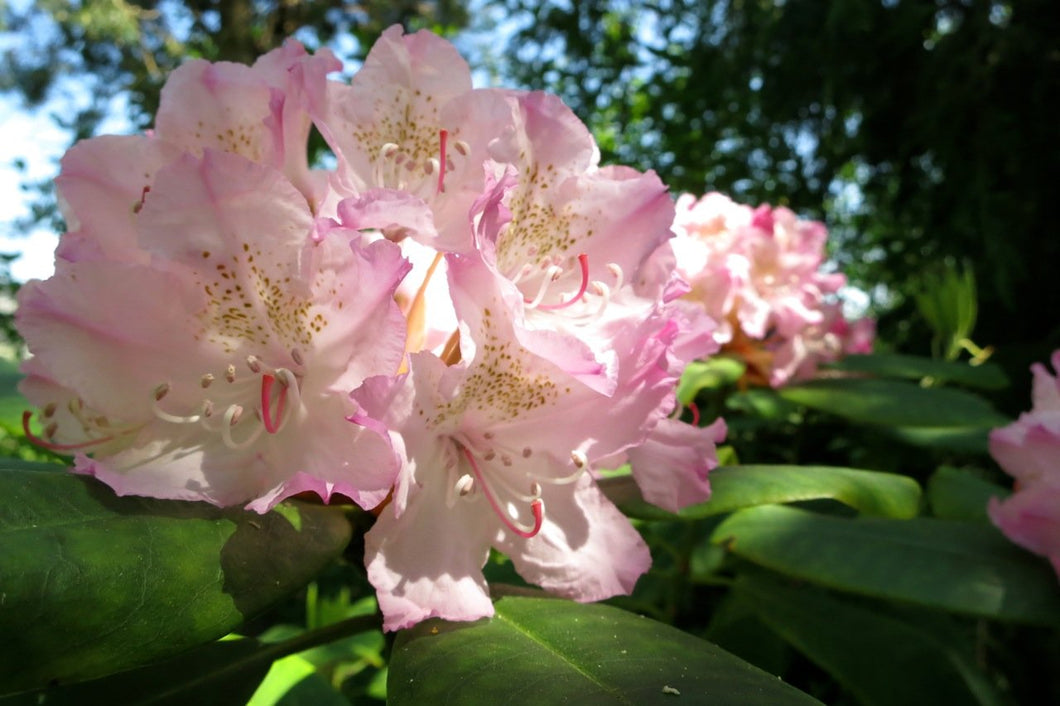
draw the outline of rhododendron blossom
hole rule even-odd
[[[674,205],[655,173],[599,164],[599,151],[587,129],[558,98],[540,93],[472,88],[468,67],[449,43],[427,32],[405,35],[395,26],[384,33],[348,86],[325,79],[338,65],[328,51],[311,56],[292,42],[248,67],[191,61],[167,83],[154,133],[143,137],[89,139],[69,152],[58,184],[71,230],[61,241],[54,278],[24,287],[17,322],[32,352],[23,389],[36,406],[41,432],[26,431],[45,448],[76,454],[74,470],[94,475],[124,493],[245,505],[262,512],[289,495],[311,490],[326,501],[340,493],[379,515],[366,540],[366,564],[389,630],[433,616],[465,620],[493,613],[482,570],[491,546],[507,554],[524,579],[583,602],[629,592],[651,562],[644,541],[595,484],[599,469],[627,462],[645,497],[672,511],[706,498],[725,422],[699,427],[678,420],[674,391],[685,363],[717,351],[714,319],[678,297],[688,289],[675,271],[669,244]],[[333,171],[309,169],[306,142],[314,125],[335,154]]]
[[[821,223],[800,219],[789,209],[764,205],[757,208],[738,204],[722,194],[710,193],[700,198],[684,193],[678,200],[674,227],[677,237],[672,241],[678,271],[691,287],[686,299],[697,302],[711,316],[723,323],[717,334],[724,351],[742,357],[748,364],[748,380],[778,386],[791,380],[813,377],[819,363],[833,361],[845,354],[869,352],[875,329],[872,320],[845,321],[837,299],[838,290],[846,284],[844,275],[822,270],[827,232]]]
[[[1032,366],[1033,382],[1032,409],[1010,425],[990,433],[990,452],[1004,470],[1016,479],[1015,493],[1006,500],[991,499],[988,508],[990,518],[1012,541],[1034,552],[1047,557],[1060,578],[1060,379],[1039,362]],[[1053,353],[1051,362],[1054,370],[1060,372],[1060,350]]]

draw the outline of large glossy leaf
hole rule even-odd
[[[125,706],[230,706],[247,702],[269,669],[271,657],[255,639],[239,639],[212,643],[192,650],[172,659],[95,680],[0,698],[0,706],[88,706],[118,704]]]
[[[1008,490],[987,481],[968,471],[944,466],[939,469],[929,480],[927,490],[927,499],[935,516],[945,519],[987,522],[988,518],[986,510],[990,497],[997,497],[1002,500],[1010,494]]]
[[[810,586],[786,586],[764,578],[741,575],[734,584],[735,595],[751,606],[763,621],[847,688],[866,706],[928,706],[970,704],[992,705],[1001,703],[999,696],[974,665],[972,651],[940,630],[912,623],[881,611],[842,600]]]
[[[726,546],[734,554],[778,572],[832,588],[872,596],[895,599],[955,612],[1014,621],[1060,625],[1060,593],[1056,586],[1056,578],[1047,563],[1010,543],[992,526],[927,518],[907,520],[832,517],[785,506],[763,506],[739,511],[722,522],[712,534],[712,541]]]
[[[790,401],[857,421],[875,424],[902,427],[963,427],[986,428],[1004,425],[1011,421],[998,413],[982,398],[962,390],[943,388],[924,387],[907,381],[861,378],[817,380],[781,388],[776,393]]]
[[[984,426],[978,427],[926,427],[909,426],[905,427],[887,427],[886,432],[893,437],[911,445],[927,448],[947,450],[978,454],[986,454],[989,448],[988,439],[989,432],[993,427]]]
[[[95,481],[63,472],[0,469],[0,635],[0,693],[48,684],[82,680],[133,667],[215,639],[231,631],[244,620],[307,582],[347,546],[351,529],[340,509],[289,503],[265,515],[217,508],[204,504],[115,496],[109,488]]]
[[[843,371],[865,373],[883,377],[904,378],[914,380],[929,378],[939,381],[947,381],[983,389],[1002,389],[1008,385],[1008,380],[1001,367],[989,362],[974,366],[965,362],[949,361],[895,353],[875,353],[863,355],[848,355],[836,362],[824,365],[824,367]]]
[[[818,499],[832,499],[843,503],[865,514],[903,518],[913,517],[919,511],[920,487],[914,480],[901,475],[837,467],[777,465],[747,465],[715,468],[710,474],[711,498],[706,502],[684,508],[676,516],[687,519],[699,519],[757,505],[784,503]],[[606,494],[630,516],[646,519],[674,519],[674,515],[644,503],[630,475],[601,479],[600,484]]]
[[[391,659],[388,693],[392,706],[451,703],[466,706],[504,704],[508,706],[553,704],[650,706],[654,704],[708,704],[712,706],[768,704],[813,704],[817,701],[715,646],[666,625],[605,605],[585,605],[554,599],[506,597],[496,602],[496,617],[474,623],[427,622],[399,634]]]

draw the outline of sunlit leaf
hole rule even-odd
[[[347,546],[351,529],[341,510],[291,502],[285,511],[260,515],[236,509],[222,510],[206,504],[114,496],[109,488],[93,480],[63,472],[0,469],[0,629],[0,693],[47,684],[84,680],[149,662],[222,637],[257,612],[306,583]]]
[[[1,706],[78,706],[112,704],[127,706],[228,706],[246,703],[269,669],[271,658],[259,659],[262,648],[255,639],[238,639],[212,643],[192,650],[172,659],[99,679],[22,694],[0,699]]]
[[[746,364],[736,359],[722,356],[716,356],[703,361],[694,361],[686,367],[681,377],[676,393],[678,400],[683,404],[688,404],[693,401],[700,390],[718,388],[735,383],[744,373],[746,369]]]
[[[1009,420],[997,412],[982,398],[962,390],[924,387],[907,381],[861,378],[843,378],[818,380],[779,388],[776,393],[783,398],[812,408],[861,422],[902,427],[965,427],[988,428],[1007,424]]]
[[[824,367],[835,370],[864,373],[882,377],[902,378],[916,380],[931,378],[937,381],[946,381],[977,388],[994,390],[1005,388],[1009,382],[1002,368],[994,363],[989,362],[974,366],[966,362],[949,361],[895,353],[876,353],[860,355],[849,355],[833,363],[826,364]]]
[[[657,622],[609,606],[579,604],[560,600],[508,596],[497,601],[495,618],[471,623],[447,623],[433,619],[399,634],[393,652],[388,687],[389,702],[394,706],[452,703],[514,706],[569,703],[584,706],[620,704],[638,706],[685,704],[736,705],[817,703],[814,699],[709,643]]]
[[[992,526],[927,518],[900,520],[873,518],[839,518],[779,505],[750,508],[736,512],[715,528],[711,541],[722,544],[734,554],[769,569],[827,587],[875,597],[894,599],[955,612],[1007,620],[1060,626],[1060,593],[1056,586],[1056,578],[1047,562],[1013,545]]]
[[[918,511],[921,489],[914,480],[901,475],[846,468],[818,466],[766,465],[717,467],[710,474],[711,498],[706,502],[684,508],[676,515],[686,519],[699,519],[751,506],[832,498],[865,514],[904,518],[913,517]],[[628,515],[645,519],[673,519],[675,515],[645,503],[642,499],[631,476],[600,479],[600,486]]]

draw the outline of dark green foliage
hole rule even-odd
[[[965,1],[667,0],[631,3],[607,0],[568,3],[509,0],[508,6],[521,27],[509,43],[507,72],[524,85],[558,92],[599,136],[604,159],[657,170],[675,192],[720,190],[746,202],[784,203],[829,223],[841,266],[865,289],[886,285],[900,308],[882,323],[888,339],[927,353],[928,328],[910,319],[915,310],[909,298],[921,273],[947,257],[972,262],[980,288],[978,340],[1000,347],[1024,343],[1033,347],[1006,358],[1019,373],[1060,341],[1060,296],[1052,270],[1060,256],[1051,210],[1060,173],[1054,104],[1060,88],[1055,52],[1060,16],[1051,0]]]

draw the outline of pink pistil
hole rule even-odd
[[[698,427],[700,422],[700,412],[697,406],[693,401],[688,404],[688,408],[692,415],[692,425]]]
[[[28,440],[35,445],[52,451],[59,452],[75,451],[92,447],[113,440],[114,436],[109,436],[84,442],[73,444],[57,444],[46,440],[32,432],[29,425],[33,413],[29,410],[23,411],[22,422],[23,432]]]
[[[276,433],[279,429],[279,424],[283,417],[287,393],[287,386],[282,384],[278,397],[276,414],[275,418],[271,415],[272,387],[275,381],[275,377],[270,374],[263,374],[262,379],[261,397],[262,417],[263,425],[268,433]]]
[[[439,130],[440,152],[440,158],[439,163],[440,165],[438,178],[437,193],[444,193],[444,179],[446,171],[447,157],[447,145],[448,131],[444,129]]]
[[[577,293],[568,301],[559,304],[549,305],[540,304],[537,308],[544,310],[559,310],[571,306],[582,298],[587,290],[589,279],[588,257],[585,253],[578,255],[578,257],[581,273],[581,284]]]
[[[467,448],[461,447],[464,454],[468,460],[475,478],[482,490],[495,514],[499,517],[506,527],[519,536],[528,539],[537,535],[543,526],[544,505],[543,500],[537,498],[532,501],[530,505],[534,520],[534,527],[528,531],[516,525],[508,515],[499,505],[488,485],[485,481],[471,453]]]

